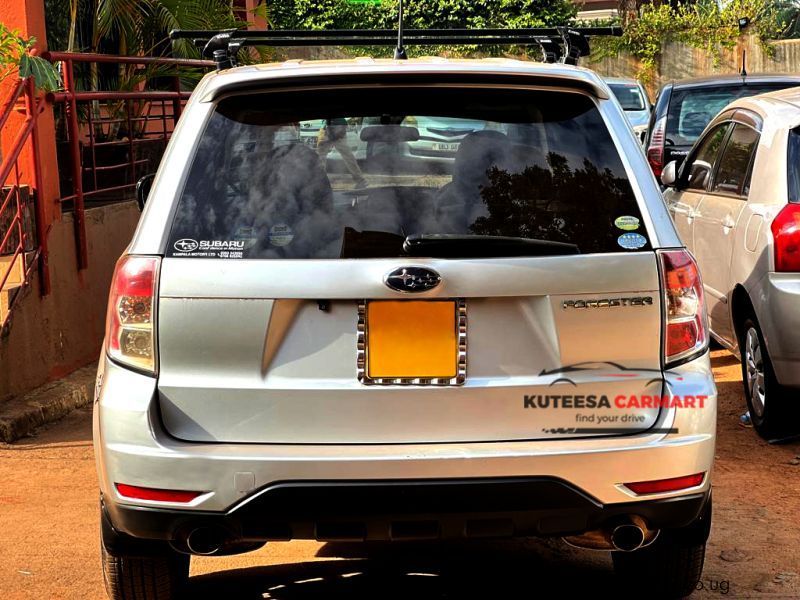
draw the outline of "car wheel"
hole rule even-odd
[[[165,550],[160,544],[156,553],[144,555],[135,555],[112,553],[101,541],[101,552],[104,583],[108,597],[112,600],[173,600],[179,597],[188,580],[190,557],[172,550]]]
[[[754,428],[763,438],[772,437],[791,422],[787,390],[777,382],[762,332],[755,317],[749,316],[742,321],[739,333],[743,383],[747,405]]]

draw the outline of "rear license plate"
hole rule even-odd
[[[459,303],[453,300],[439,301],[372,301],[366,303],[365,318],[366,375],[369,380],[440,380],[436,383],[446,383],[459,375],[459,345],[465,350],[465,341],[459,332]]]
[[[435,143],[435,150],[443,152],[457,152],[459,145],[458,143]]]

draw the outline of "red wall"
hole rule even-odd
[[[46,217],[46,227],[56,219],[60,218],[60,210],[58,206],[59,190],[53,111],[48,106],[39,117],[39,127],[38,140],[42,165],[43,190],[40,190]],[[40,52],[46,50],[46,37],[43,0],[0,0],[0,21],[12,29],[17,29],[24,37],[33,37],[37,39],[36,49]],[[10,147],[25,117],[22,111],[18,111],[9,121],[0,134],[0,148],[5,150]],[[30,167],[31,162],[30,143],[19,162],[23,172],[22,176],[23,182],[33,185],[33,179]],[[0,101],[4,102],[16,82],[16,77],[8,77],[0,85]]]

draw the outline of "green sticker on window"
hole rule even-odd
[[[626,231],[633,231],[639,228],[640,224],[640,220],[636,217],[632,216],[621,216],[614,220],[615,226],[620,229]]]

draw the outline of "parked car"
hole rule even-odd
[[[405,120],[419,129],[419,139],[408,143],[408,152],[413,156],[454,161],[461,142],[465,137],[475,132],[485,130],[487,122],[465,118],[427,116],[418,116]]]
[[[699,270],[678,236],[643,153],[605,83],[591,71],[563,65],[490,60],[309,62],[228,69],[204,77],[188,102],[161,164],[133,240],[117,264],[110,295],[105,347],[99,367],[94,416],[94,440],[100,481],[103,570],[111,598],[170,598],[188,578],[189,556],[247,552],[275,539],[392,540],[562,535],[575,545],[610,551],[621,583],[654,596],[681,597],[693,590],[701,574],[711,515],[711,473],[715,442],[716,392],[710,367],[706,318]],[[382,146],[361,165],[364,188],[319,160],[315,148],[275,142],[276,130],[322,118],[362,123],[359,139]],[[394,152],[445,120],[490,125],[462,136],[448,172],[432,157],[418,156],[411,167]]]
[[[639,139],[644,139],[650,119],[652,106],[646,91],[640,82],[634,79],[622,78],[605,78],[606,82],[623,109]]]
[[[800,320],[800,89],[795,88],[735,101],[716,116],[692,149],[683,167],[678,171],[675,163],[668,164],[661,178],[668,189],[664,194],[682,239],[695,256],[703,275],[713,337],[741,358],[745,394],[753,425],[762,436],[769,437],[797,423],[800,381],[800,339],[796,333]]]
[[[800,77],[787,75],[730,75],[681,80],[665,84],[660,90],[651,117],[645,143],[647,159],[657,178],[665,165],[673,160],[679,162],[683,160],[701,133],[718,112],[735,99],[800,85]]]
[[[416,127],[419,133],[418,139],[404,143],[400,151],[406,160],[417,157],[422,158],[425,164],[441,161],[453,164],[461,140],[471,133],[485,129],[488,123],[468,119],[448,117],[404,115],[401,124]],[[367,142],[359,138],[361,129],[365,126],[381,125],[382,116],[363,118],[351,124],[347,135],[350,148],[357,159],[361,162],[367,161]],[[310,147],[316,148],[324,125],[324,118],[301,123],[301,140]],[[341,160],[339,153],[334,149],[329,156],[329,160]]]

